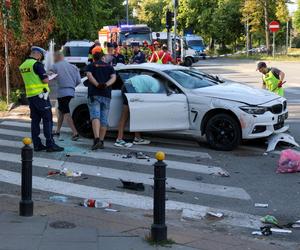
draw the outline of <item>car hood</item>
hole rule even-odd
[[[204,48],[205,47],[199,46],[191,46],[191,48],[199,52],[203,52]]]
[[[197,89],[192,90],[193,93],[198,94],[204,95],[210,97],[229,100],[244,103],[250,105],[260,105],[276,99],[280,98],[280,96],[266,90],[255,88],[237,83],[228,82],[214,86]]]

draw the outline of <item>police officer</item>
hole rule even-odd
[[[146,61],[145,55],[140,49],[139,42],[132,42],[131,44],[133,51],[133,55],[130,60],[130,63],[133,64],[138,64],[145,63]]]
[[[284,96],[284,91],[283,87],[285,74],[280,70],[276,68],[270,67],[272,68],[268,68],[265,62],[259,62],[257,65],[257,70],[261,73],[263,74],[263,88],[275,93],[281,96]]]
[[[25,85],[26,96],[27,96],[29,103],[31,122],[31,133],[35,152],[36,151],[41,151],[45,150],[48,152],[56,152],[65,150],[54,143],[52,132],[53,123],[52,119],[51,102],[50,104],[49,94],[50,90],[48,84],[49,80],[42,63],[46,51],[39,47],[33,46],[31,49],[31,53],[29,58],[24,61],[19,68]],[[44,135],[46,139],[46,146],[42,144],[40,137],[40,123],[43,119],[43,129]]]
[[[122,46],[120,49],[120,54],[122,54],[125,58],[125,63],[128,64],[130,59],[132,56],[132,51],[127,45],[125,41],[124,43],[123,41]]]

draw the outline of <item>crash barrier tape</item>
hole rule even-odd
[[[31,138],[24,138],[23,140],[24,146],[22,147],[21,154],[22,167],[21,184],[21,200],[19,204],[19,215],[22,216],[28,217],[33,216],[33,211],[32,190],[32,167],[33,151],[32,147],[30,147],[31,142]]]
[[[153,223],[151,227],[151,237],[153,241],[158,242],[167,241],[167,227],[165,223],[165,218],[166,196],[166,164],[164,161],[166,155],[162,152],[157,152],[156,155],[157,162],[154,165],[154,192],[153,215]]]

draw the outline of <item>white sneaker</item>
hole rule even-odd
[[[147,145],[151,143],[151,141],[141,138],[134,138],[133,144],[140,145]]]
[[[115,143],[114,142],[114,146],[119,147],[129,148],[133,146],[133,145],[132,143],[128,143],[125,141],[121,139],[117,139]]]

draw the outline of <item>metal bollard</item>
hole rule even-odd
[[[24,138],[23,141],[24,145],[21,152],[22,164],[21,186],[21,200],[19,204],[19,215],[28,217],[33,216],[33,211],[32,190],[32,168],[33,150],[30,146],[31,142],[31,138]]]
[[[165,205],[166,197],[165,199],[166,191],[165,193],[166,187],[166,165],[163,160],[165,159],[165,154],[162,152],[157,152],[156,155],[157,162],[154,165],[154,193],[153,216],[153,223],[151,227],[151,237],[153,241],[158,242],[167,240],[167,227],[165,223]]]

